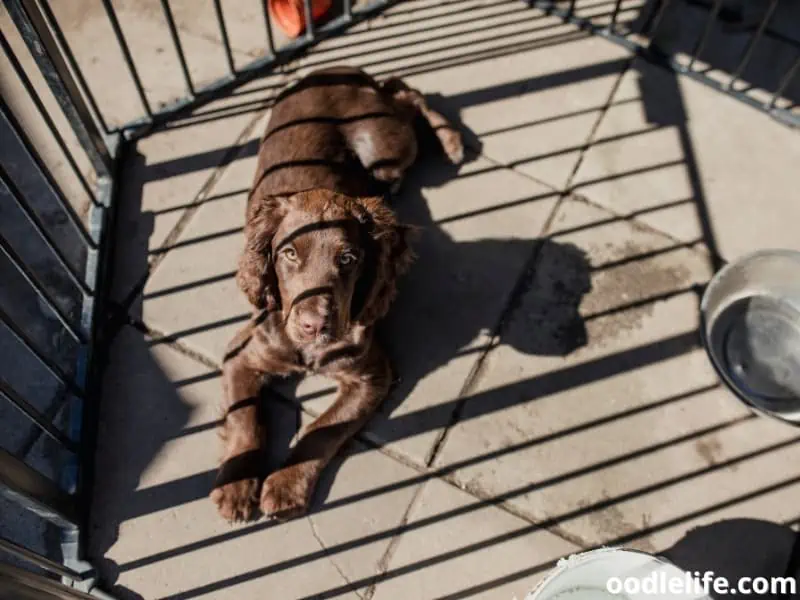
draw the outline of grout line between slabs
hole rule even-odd
[[[256,112],[255,116],[248,122],[198,191],[194,198],[165,238],[162,247],[169,248],[179,237],[190,223],[192,219],[229,167],[241,155],[243,142],[250,136],[269,108],[265,108]],[[123,309],[128,312],[136,299],[142,292],[147,282],[171,250],[167,250],[152,257],[149,262],[147,271],[121,302]]]
[[[531,524],[535,524],[535,519],[503,503],[493,502],[491,496],[482,497],[471,490],[463,488],[452,474],[439,473],[432,466],[452,426],[457,423],[468,394],[480,378],[486,359],[499,340],[499,335],[515,308],[515,300],[525,291],[535,271],[541,245],[537,244],[510,294],[496,326],[489,347],[480,355],[465,381],[459,394],[461,402],[454,410],[453,420],[445,429],[437,441],[425,464],[421,465],[395,452],[380,442],[370,438],[368,432],[359,432],[354,438],[355,442],[376,450],[388,458],[420,473],[423,477],[404,514],[400,526],[406,525],[417,502],[422,489],[430,479],[438,479],[480,501],[491,504],[500,510]],[[484,158],[495,165],[506,168],[559,194],[559,198],[545,221],[539,237],[543,237],[548,231],[565,198],[571,195],[569,191],[571,183],[608,109],[622,78],[632,63],[632,58],[619,75],[600,114],[591,131],[564,189],[560,190],[538,179],[483,154]],[[226,156],[168,236],[165,245],[177,239],[201,205],[204,198],[238,154],[237,152]],[[160,342],[175,351],[212,369],[219,369],[219,363],[176,339]],[[385,572],[403,533],[401,532],[393,537],[379,563],[379,571],[376,582],[369,586],[364,598],[369,600],[380,582],[380,574]],[[147,326],[143,321],[129,316],[128,324],[157,341],[168,335]],[[551,534],[580,547],[589,547],[585,542],[554,527],[546,528]],[[263,116],[262,110],[246,127],[234,143],[238,146]],[[292,400],[277,393],[290,406],[314,417],[319,415]],[[163,258],[166,252],[158,258],[142,283],[141,288]]]
[[[452,428],[459,420],[468,395],[481,378],[489,354],[497,345],[501,332],[516,309],[515,302],[526,290],[536,270],[541,244],[536,244],[506,302],[487,349],[477,358],[458,395],[460,401],[453,412],[453,418],[438,438],[424,465],[416,463],[369,438],[362,431],[355,437],[355,441],[377,450],[389,458],[406,466],[425,476],[419,483],[400,522],[401,529],[407,524],[425,485],[431,479],[439,479],[480,501],[488,503],[505,512],[532,524],[536,522],[534,518],[502,503],[494,503],[491,496],[482,497],[471,490],[463,488],[453,474],[439,473],[432,467]],[[631,57],[617,78],[607,100],[592,128],[564,188],[560,189],[481,153],[484,158],[495,165],[506,168],[553,191],[559,197],[544,224],[539,237],[546,237],[565,199],[569,197],[597,207],[615,216],[626,217],[593,202],[588,197],[572,193],[572,183],[610,106],[624,76],[634,61]],[[242,150],[227,153],[167,237],[163,245],[168,246],[180,236],[202,204],[203,200]],[[364,596],[365,600],[371,599],[379,582],[386,571],[403,534],[401,530],[391,540],[379,563],[375,582],[368,587]],[[212,369],[219,369],[217,362],[176,340],[160,342],[176,351]],[[154,259],[148,272],[123,306],[126,311],[166,255],[168,251]],[[589,546],[586,542],[555,527],[544,528],[552,534],[570,543],[584,548]],[[235,148],[250,134],[265,112],[261,110],[248,124],[234,143]],[[144,322],[128,316],[128,324],[149,336],[166,336],[146,326]],[[630,220],[669,239],[676,239],[668,234],[639,221],[633,215]],[[283,398],[295,408],[314,416],[318,416],[290,399]]]
[[[140,319],[135,319],[129,316],[129,325],[136,329],[148,337],[153,345],[163,345],[213,370],[218,370],[221,368],[219,362],[196,350],[181,341],[174,339],[163,341],[168,335],[148,326]]]
[[[471,392],[481,379],[490,353],[498,345],[501,334],[516,310],[518,302],[529,287],[535,274],[539,259],[542,243],[537,241],[509,295],[502,310],[487,349],[481,353],[468,374],[458,396],[458,402],[451,415],[450,421],[439,436],[427,458],[426,467],[431,468],[445,445],[453,427],[459,422]],[[588,136],[563,190],[555,190],[560,195],[542,226],[538,239],[546,238],[565,199],[570,196],[569,190],[587,151],[611,105],[623,78],[634,62],[635,58],[631,57],[620,72]],[[549,533],[569,543],[585,548],[586,543],[556,527],[545,527]],[[494,506],[527,522],[536,523],[531,517],[503,503],[495,503]],[[441,478],[479,500],[491,503],[491,497],[482,498],[472,491],[462,488],[453,474]],[[512,168],[516,172],[541,184],[539,180],[519,172]]]
[[[363,595],[357,594],[364,600],[371,600],[384,574],[388,571],[391,561],[414,511],[418,504],[423,489],[430,480],[437,480],[466,494],[477,501],[492,506],[498,510],[532,525],[536,525],[538,519],[519,510],[505,502],[496,502],[490,494],[482,495],[472,489],[462,486],[453,473],[446,472],[446,468],[435,468],[415,462],[405,455],[396,452],[389,446],[371,437],[368,431],[362,430],[353,437],[345,448],[355,446],[374,450],[391,460],[419,474],[419,481],[414,484],[416,488],[398,525],[400,531],[393,536],[377,565],[378,570],[374,577],[375,581],[369,585]],[[214,370],[219,369],[219,365],[202,354],[177,341],[163,343],[173,350]],[[543,529],[553,535],[580,548],[587,549],[593,546],[589,543],[564,531],[557,525]],[[300,411],[314,418],[319,417],[318,413],[287,397],[277,390],[273,390],[274,397],[283,405],[292,410]],[[142,321],[132,320],[128,325],[148,336],[159,335],[157,331],[148,329]],[[344,575],[332,558],[328,557],[347,585],[352,584]],[[317,538],[318,543],[322,544],[321,540]]]
[[[640,220],[638,211],[627,214],[620,213],[609,207],[595,201],[585,194],[576,192],[572,185],[575,177],[588,151],[593,145],[596,134],[603,119],[612,105],[614,96],[618,89],[623,77],[630,69],[636,61],[636,57],[631,57],[621,71],[612,89],[609,99],[600,110],[601,113],[592,128],[586,142],[582,145],[578,159],[564,187],[560,188],[542,180],[526,172],[519,170],[517,166],[508,164],[481,152],[476,153],[497,167],[508,169],[518,175],[547,188],[560,196],[556,208],[556,212],[566,198],[583,203],[601,210],[613,216],[627,221],[643,230],[679,244],[686,244],[688,241]],[[705,242],[699,242],[692,245],[689,249],[708,258],[712,255],[709,249],[705,246]],[[646,212],[656,212],[660,208],[656,207],[651,211]],[[542,233],[549,232],[549,228]],[[553,212],[551,217],[557,213]]]
[[[354,585],[331,555],[329,550],[319,533],[313,520],[313,514],[308,514],[305,519],[309,526],[312,535],[315,539],[326,558],[345,583],[351,590],[357,596],[362,600],[366,600],[364,595]]]
[[[368,587],[363,597],[366,600],[371,600],[378,586],[383,580],[390,566],[392,560],[399,545],[411,518],[414,509],[418,506],[422,492],[428,481],[422,481],[417,487],[402,516],[397,528],[395,528],[400,530],[391,538],[387,547],[377,564],[377,571],[373,579],[375,580]]]
[[[584,160],[586,154],[591,147],[595,139],[600,126],[608,112],[618,91],[623,79],[634,63],[636,58],[635,56],[631,56],[627,61],[614,83],[605,103],[600,112],[584,144],[581,149],[572,171],[567,180],[563,192],[565,196],[569,194],[574,180]]]
[[[512,171],[516,174],[540,185],[550,190],[554,193],[559,194],[564,193],[564,190],[557,187],[526,172],[518,170],[517,166],[510,165],[498,159],[496,159],[488,155],[481,151],[478,151],[474,148],[469,148],[478,154],[482,158],[486,160],[496,167],[506,169]]]
[[[457,397],[459,400],[451,415],[450,421],[439,436],[427,458],[426,464],[429,468],[434,464],[449,435],[450,430],[459,421],[470,392],[481,378],[488,356],[497,345],[501,334],[506,324],[517,308],[516,304],[528,288],[534,276],[542,244],[537,241],[506,301],[493,331],[492,337],[487,349],[482,352],[476,360],[467,376]],[[558,190],[549,185],[559,196],[544,223],[537,239],[545,238],[570,189],[573,180],[610,106],[623,78],[633,63],[635,58],[631,57],[619,73],[593,126],[590,131],[563,189]],[[514,172],[543,185],[540,180],[509,167]]]
[[[680,245],[684,245],[691,251],[710,258],[711,254],[703,239],[687,240],[683,239],[655,227],[643,221],[639,220],[639,215],[654,212],[659,209],[635,211],[627,214],[618,213],[582,194],[569,193],[565,195],[570,198],[573,202],[578,202],[600,210],[608,214],[615,219],[621,221],[627,221],[633,226],[648,233],[665,239]],[[554,232],[554,237],[561,235],[561,232]]]

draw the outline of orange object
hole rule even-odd
[[[271,15],[282,31],[288,36],[292,38],[298,37],[306,29],[305,16],[305,12],[303,0],[266,0]],[[311,0],[312,20],[315,22],[325,16],[332,4],[332,0]]]

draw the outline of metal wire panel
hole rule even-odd
[[[770,115],[783,124],[794,127],[800,127],[800,115],[787,108],[778,106],[778,102],[798,75],[800,68],[800,41],[782,37],[784,43],[793,45],[797,52],[796,58],[778,75],[778,80],[768,92],[766,99],[752,93],[753,84],[741,89],[737,89],[760,44],[766,36],[781,0],[770,0],[764,3],[765,9],[739,58],[728,70],[727,79],[723,82],[710,76],[709,69],[697,69],[697,61],[702,60],[707,52],[713,32],[721,28],[721,16],[724,0],[709,0],[701,5],[701,0],[655,0],[650,6],[649,15],[639,15],[643,24],[636,37],[631,35],[632,31],[621,31],[618,26],[623,0],[615,0],[614,6],[609,25],[604,27],[579,14],[580,2],[576,3],[571,0],[562,0],[563,7],[555,4],[553,0],[534,0],[533,6],[560,17],[566,22],[572,23],[584,30],[603,37],[630,50],[640,57],[684,75]],[[708,13],[704,24],[689,46],[687,61],[682,60],[671,50],[663,46],[659,36],[670,17],[679,25],[686,16],[687,3],[691,1],[693,7],[705,6]]]
[[[92,474],[85,461],[93,443],[84,426],[96,410],[97,383],[95,354],[100,337],[99,318],[105,308],[109,242],[108,232],[112,217],[118,136],[106,137],[102,132],[101,115],[81,91],[85,80],[71,68],[75,58],[59,46],[56,33],[47,25],[49,6],[43,11],[35,0],[4,0],[10,16],[39,69],[26,70],[7,39],[0,36],[0,49],[12,66],[0,105],[0,201],[4,215],[0,221],[0,267],[3,285],[0,289],[0,335],[24,373],[40,373],[47,385],[28,381],[14,369],[5,369],[0,377],[0,403],[21,427],[29,427],[31,439],[42,435],[65,453],[66,463],[53,481],[29,465],[25,448],[0,447],[0,494],[62,531],[62,564],[6,539],[0,539],[0,550],[59,575],[87,590],[94,586],[93,569],[83,561],[79,539],[85,513],[85,493]],[[70,146],[32,81],[34,75],[47,85],[78,143]],[[64,161],[78,186],[66,185],[53,175],[54,162]],[[93,172],[85,174],[79,166],[79,154]],[[43,151],[52,144],[59,156]],[[23,574],[15,584],[32,582]]]
[[[72,77],[62,54],[51,34],[35,0],[5,0],[9,13],[31,52],[55,97],[99,176],[108,176],[112,165],[112,159],[105,141],[98,129],[87,106],[83,103],[79,88]]]
[[[37,298],[42,310],[54,319],[58,339],[65,339],[77,349],[67,366],[48,344],[43,344],[0,294],[0,330],[19,350],[20,355],[38,367],[63,397],[59,406],[69,406],[67,421],[55,423],[52,410],[42,410],[23,385],[12,377],[0,376],[0,399],[34,430],[71,454],[57,482],[51,481],[27,465],[25,457],[0,448],[0,493],[61,528],[64,565],[0,537],[0,550],[57,574],[87,590],[95,585],[93,570],[83,559],[81,538],[85,515],[85,492],[92,479],[93,428],[96,421],[99,363],[104,333],[101,324],[106,312],[106,288],[110,244],[109,231],[113,223],[118,144],[125,139],[136,139],[187,108],[207,102],[293,58],[306,49],[389,5],[391,0],[379,0],[356,10],[348,0],[343,15],[319,26],[313,24],[310,0],[304,2],[306,24],[304,36],[276,49],[269,10],[264,2],[265,55],[237,69],[221,0],[211,1],[227,74],[203,87],[195,85],[189,67],[190,60],[169,0],[160,0],[161,11],[187,95],[156,110],[145,86],[134,47],[125,36],[124,14],[118,14],[110,0],[101,0],[102,8],[142,107],[143,115],[116,129],[108,127],[104,108],[91,90],[92,82],[82,71],[50,6],[37,0],[4,0],[14,23],[80,145],[77,150],[68,143],[34,87],[30,76],[6,39],[0,37],[0,48],[9,60],[18,86],[41,118],[46,134],[60,151],[86,196],[89,211],[86,219],[75,209],[77,198],[55,178],[35,139],[16,113],[16,104],[0,99],[0,132],[18,154],[7,164],[5,154],[0,154],[0,194],[5,205],[14,209],[14,224],[27,228],[47,266],[71,286],[73,293],[68,299],[41,274],[41,265],[32,263],[30,249],[16,247],[21,236],[8,234],[6,221],[0,224],[0,256],[29,297]],[[69,245],[46,225],[41,211],[60,213],[71,235]],[[80,168],[76,153],[82,151],[94,172],[90,179]],[[24,174],[13,164],[24,157]],[[76,245],[81,249],[77,254],[69,249]]]
[[[194,97],[194,88],[186,59],[178,33],[177,29],[168,0],[161,0],[161,4],[164,15],[167,22],[172,43],[180,65],[182,75],[186,86],[187,92],[190,97]]]
[[[237,5],[217,0],[212,0],[214,25],[219,33],[220,46],[227,72],[211,82],[201,85],[193,81],[188,65],[196,58],[189,54],[181,41],[179,28],[168,0],[159,0],[168,38],[174,52],[178,69],[175,73],[183,79],[186,95],[165,103],[155,110],[155,100],[142,81],[144,60],[138,60],[137,53],[125,34],[125,15],[116,11],[111,0],[101,0],[105,16],[123,60],[125,70],[143,110],[143,114],[116,127],[109,127],[102,112],[107,112],[104,107],[98,106],[91,81],[78,64],[57,20],[49,8],[43,11],[43,19],[56,35],[59,45],[64,48],[64,57],[75,77],[76,86],[92,106],[97,120],[106,134],[122,133],[128,141],[145,136],[156,126],[165,123],[188,110],[224,96],[237,87],[255,78],[269,73],[272,69],[293,59],[322,40],[345,30],[349,27],[383,10],[399,0],[373,0],[354,8],[352,0],[345,0],[342,13],[319,25],[313,22],[311,0],[303,0],[303,9],[306,26],[302,36],[278,48],[273,33],[273,25],[267,1],[260,2],[264,31],[263,55],[237,68],[224,8]],[[35,0],[7,0],[11,2],[32,2]],[[196,60],[207,60],[204,55]]]

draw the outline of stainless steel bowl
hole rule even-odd
[[[759,413],[800,425],[800,251],[770,250],[749,255],[721,269],[706,288],[701,304],[703,342],[711,361],[725,384],[742,400]]]

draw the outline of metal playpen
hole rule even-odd
[[[25,44],[14,47],[4,31],[0,37],[5,64],[2,78],[19,89],[14,103],[5,85],[0,107],[0,243],[3,292],[0,296],[3,365],[0,369],[0,396],[31,426],[18,448],[0,447],[0,489],[5,497],[60,531],[59,549],[51,557],[0,537],[0,550],[15,557],[16,566],[0,564],[0,583],[19,597],[77,598],[106,597],[100,590],[93,567],[83,560],[83,537],[89,503],[100,378],[107,337],[114,321],[108,298],[119,172],[127,146],[194,108],[227,95],[246,82],[263,76],[312,49],[315,44],[381,12],[395,1],[379,0],[360,5],[344,0],[332,19],[309,26],[301,37],[277,48],[267,4],[262,2],[263,38],[261,56],[244,65],[235,64],[225,14],[233,5],[213,0],[215,24],[228,73],[209,83],[199,86],[189,69],[189,52],[183,45],[169,0],[159,0],[160,16],[166,24],[185,95],[156,109],[147,92],[135,52],[111,0],[99,0],[141,107],[141,115],[119,126],[110,126],[105,106],[95,96],[95,81],[83,71],[48,0],[4,0],[10,31]],[[659,0],[646,5],[634,26],[619,23],[622,0],[614,0],[607,22],[601,23],[582,15],[577,0],[529,0],[529,6],[561,18],[585,31],[622,45],[640,57],[698,81],[770,115],[790,127],[800,125],[800,117],[782,97],[800,71],[800,40],[789,40],[797,51],[768,89],[756,94],[747,80],[747,68],[765,37],[785,35],[772,30],[773,20],[781,0],[764,0],[758,19],[749,24],[749,38],[739,58],[722,79],[700,66],[718,22],[731,17],[725,0]],[[667,15],[690,4],[707,12],[706,20],[682,57],[662,44],[658,33]],[[27,459],[27,453],[42,435],[63,450],[66,457],[57,473],[48,477]],[[43,335],[34,317],[20,308],[30,296],[58,335]],[[52,165],[70,171],[76,186],[62,186]],[[25,119],[35,119],[45,134],[33,135]],[[306,22],[311,21],[311,0],[304,0]],[[37,78],[45,84],[52,97],[45,101]],[[17,110],[20,93],[28,111]]]

